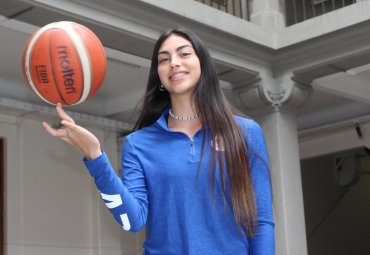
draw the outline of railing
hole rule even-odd
[[[285,7],[285,11],[286,27],[303,21],[311,18],[316,17],[335,10],[342,8],[360,1],[361,0],[284,0]],[[194,0],[207,5],[214,8],[232,15],[250,21],[250,16],[251,9],[250,2],[251,0]],[[276,1],[284,2],[280,0],[276,0]],[[261,1],[259,0],[253,0],[256,1]]]
[[[240,18],[247,20],[249,20],[249,6],[248,2],[251,0],[194,0],[210,6],[219,10],[227,13]]]
[[[357,2],[354,0],[285,0],[286,24],[288,26],[295,24],[314,17],[339,9]]]

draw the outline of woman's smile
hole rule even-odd
[[[181,72],[178,72],[170,76],[170,80],[174,81],[182,79],[182,78],[188,74],[188,72],[183,71],[179,71]]]

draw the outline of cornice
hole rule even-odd
[[[275,51],[274,62],[275,73],[283,72],[286,70],[295,70],[296,73],[302,73],[318,66],[325,67],[323,66],[333,65],[337,62],[343,61],[350,57],[361,57],[362,54],[366,52],[370,52],[370,20],[342,29],[333,31],[300,43],[279,49]]]
[[[245,58],[249,58],[259,65],[272,69],[278,75],[288,70],[304,69],[312,66],[325,65],[354,54],[370,50],[370,1],[360,1],[354,4],[296,24],[288,27],[278,27],[269,29],[264,26],[255,24],[232,16],[194,1],[184,0],[175,1],[167,0],[156,1],[148,0],[140,0],[140,2],[162,8],[176,16],[183,16],[196,24],[197,32],[201,34],[202,38],[207,38],[211,46],[216,49],[221,49],[235,55],[244,53]],[[199,12],[190,12],[197,4],[197,9],[206,15],[199,15]],[[177,8],[181,4],[182,8]],[[224,26],[221,24],[229,24]]]
[[[370,50],[370,8],[369,1],[361,1],[352,5],[291,26],[277,29],[269,29],[222,12],[192,0],[135,0],[81,0],[77,1],[67,0],[23,0],[22,2],[44,7],[63,13],[87,20],[91,23],[110,30],[129,35],[151,45],[165,29],[179,25],[187,27],[198,33],[205,41],[216,59],[246,70],[258,71],[262,69],[271,71],[278,75],[288,70],[303,70],[315,66],[333,63],[352,54]],[[150,58],[148,54],[139,56]],[[230,57],[225,62],[224,56]],[[345,16],[345,19],[338,19]]]

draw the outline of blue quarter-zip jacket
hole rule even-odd
[[[252,120],[235,116],[237,122],[243,129],[247,138],[249,156],[258,214],[258,225],[256,235],[251,238],[247,237],[245,232],[239,229],[234,218],[230,199],[227,195],[224,204],[221,189],[221,181],[218,174],[213,198],[209,181],[209,163],[211,159],[211,146],[215,146],[222,154],[222,143],[214,145],[210,141],[210,136],[206,137],[203,159],[198,174],[198,168],[201,152],[203,129],[197,132],[191,140],[185,133],[170,130],[167,125],[168,110],[167,109],[155,123],[127,136],[123,145],[122,162],[122,178],[118,177],[113,169],[105,152],[97,158],[92,160],[84,160],[85,165],[93,178],[104,202],[120,225],[126,230],[135,232],[146,226],[146,240],[143,245],[145,255],[251,255],[274,255],[274,224],[273,220],[271,186],[267,153],[262,131],[258,124]]]

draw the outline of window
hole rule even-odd
[[[224,12],[243,19],[248,20],[249,20],[249,13],[248,9],[250,0],[194,0]]]
[[[316,17],[321,15],[347,6],[356,3],[356,0],[285,0],[286,18],[287,27],[288,26],[298,23],[311,18]]]

